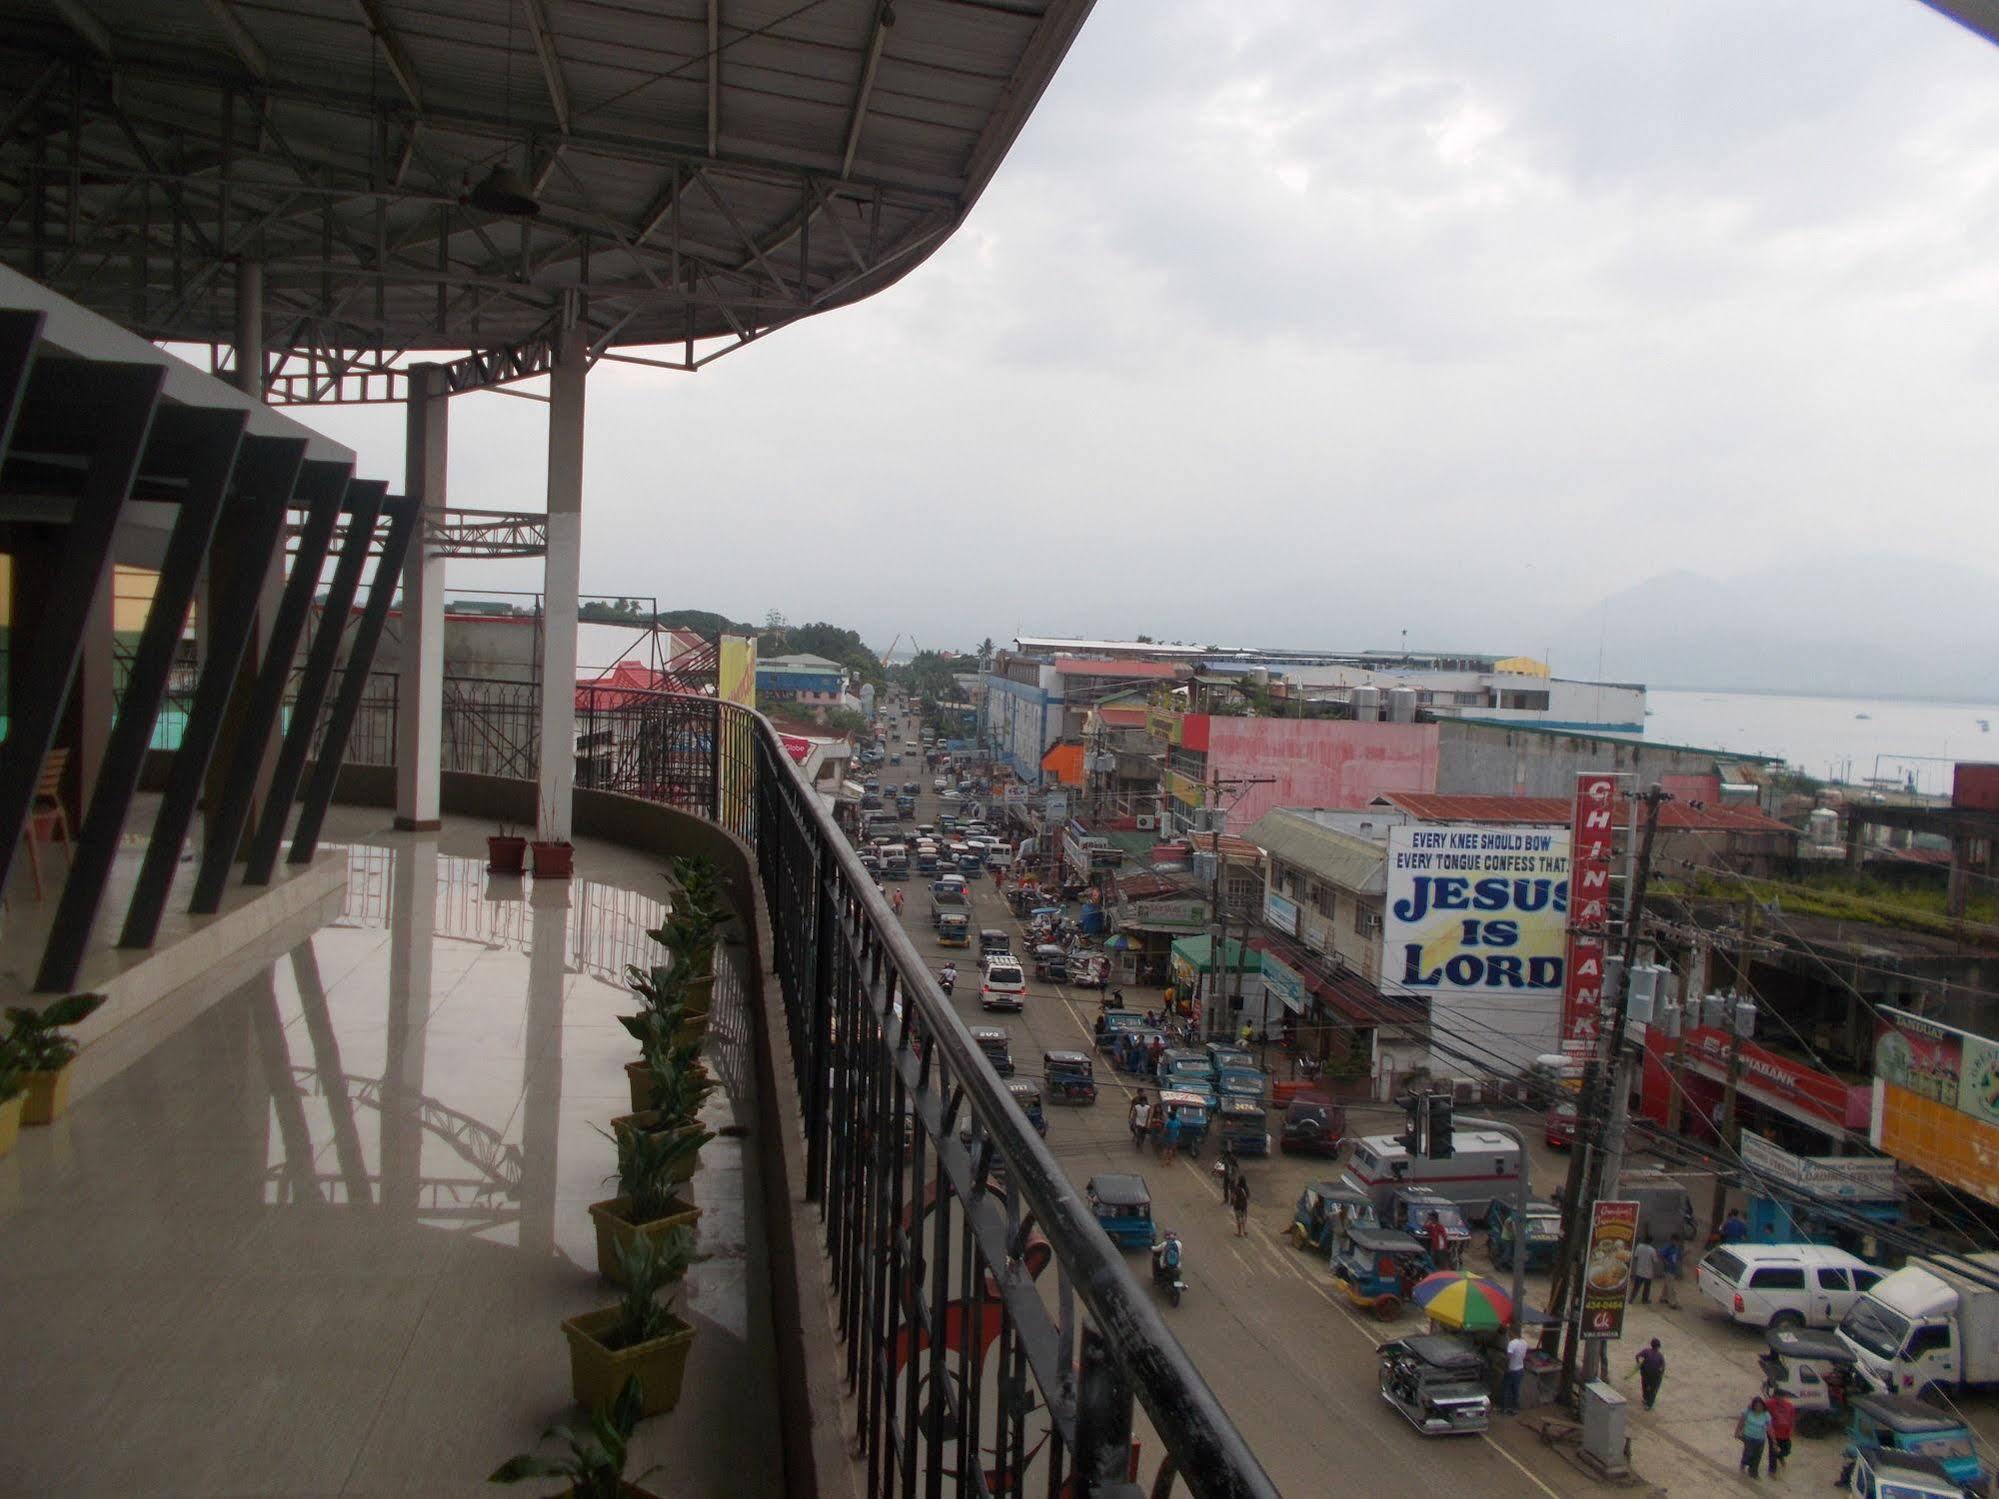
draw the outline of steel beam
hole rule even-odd
[[[268,81],[271,71],[267,56],[236,10],[233,0],[204,0],[205,5],[227,38],[231,47],[249,72],[260,82]]]
[[[567,92],[543,0],[521,0],[558,128],[566,135],[570,127],[570,110]]]
[[[189,909],[193,914],[212,914],[219,908],[223,890],[250,817],[260,761],[278,720],[298,641],[302,633],[333,528],[351,480],[346,464],[310,464],[299,486],[300,498],[309,509],[308,526],[265,643],[265,653],[235,740],[216,804],[210,807],[203,850]]]
[[[244,442],[234,476],[230,524],[237,533],[237,561],[226,586],[210,589],[211,606],[205,625],[205,653],[180,745],[174,755],[118,944],[121,948],[147,948],[153,944],[185,840],[217,745],[227,704],[254,627],[258,590],[270,557],[282,544],[284,521],[305,461],[306,439],[249,437]],[[319,546],[322,557],[337,505],[328,508]]]
[[[18,449],[22,438],[81,422],[86,466],[80,495],[64,535],[60,557],[18,681],[23,690],[11,699],[8,734],[0,751],[0,890],[25,832],[42,765],[51,748],[82,655],[84,630],[99,590],[109,583],[114,533],[123,514],[151,425],[165,373],[164,366],[43,358],[35,361],[22,407],[25,418],[11,445]]]
[[[878,6],[854,102],[842,157],[841,177],[845,178],[851,171],[867,114],[870,97],[888,32],[894,25],[894,10],[889,0],[882,0]]]
[[[68,26],[107,62],[114,58],[111,35],[104,22],[77,0],[53,0],[54,8]]]
[[[343,678],[304,792],[288,860],[292,865],[311,862],[324,818],[333,795],[351,727],[359,709],[408,548],[416,532],[422,506],[413,500],[397,497],[384,502],[390,513],[390,523],[363,612],[354,633]]]
[[[380,0],[355,0],[367,29],[381,48],[390,71],[409,102],[419,115],[423,114],[424,106],[416,72],[404,49],[399,37],[383,11]]]
[[[268,884],[312,747],[335,668],[386,491],[383,481],[352,482],[348,489],[347,530],[300,679],[261,817],[251,837],[244,880],[245,885]]]
[[[157,418],[148,456],[166,444],[179,451],[171,465],[186,481],[125,689],[77,834],[72,861],[45,946],[34,989],[62,993],[74,987],[144,762],[186,620],[214,534],[248,420],[246,411],[217,408],[168,408]]]
[[[0,462],[4,462],[13,435],[15,419],[28,384],[44,317],[41,312],[0,310]]]

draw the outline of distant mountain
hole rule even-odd
[[[1554,628],[1550,663],[1559,676],[1638,681],[1654,687],[1691,686],[1830,694],[1988,699],[1999,697],[1999,579],[1969,567],[1920,563],[1904,558],[1801,558],[1794,563],[1726,581],[1683,570],[1646,578]]]

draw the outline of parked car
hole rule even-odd
[[[1280,1150],[1284,1152],[1328,1156],[1338,1154],[1345,1129],[1344,1109],[1328,1099],[1306,1096],[1293,1098],[1286,1107],[1280,1135]]]
[[[1005,1009],[1018,1012],[1023,1008],[1026,989],[1025,973],[1016,961],[994,957],[985,961],[980,998],[981,1008],[988,1010]]]
[[[1734,1321],[1761,1327],[1835,1327],[1860,1294],[1872,1288],[1886,1272],[1833,1245],[1799,1244],[1738,1244],[1719,1246],[1702,1258],[1696,1275],[1700,1290]]]

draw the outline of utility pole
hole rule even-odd
[[[1211,981],[1207,986],[1206,1033],[1215,1035],[1216,1010],[1225,1008],[1215,1002],[1224,999],[1227,986],[1227,935],[1229,926],[1221,820],[1253,786],[1275,784],[1275,777],[1246,777],[1225,779],[1214,775],[1207,784],[1207,799],[1215,865],[1213,895],[1217,932],[1211,952]],[[1219,801],[1223,790],[1235,793],[1229,809],[1220,808]],[[1223,1031],[1221,1039],[1229,1039],[1229,1032]]]
[[[1750,947],[1754,939],[1758,908],[1753,894],[1745,894],[1743,936],[1735,954],[1735,980],[1724,1019],[1729,1035],[1729,1058],[1717,1134],[1721,1158],[1715,1174],[1708,1236],[1717,1236],[1724,1217],[1729,1175],[1725,1162],[1739,1158],[1740,1127],[1736,1115],[1742,1064],[1742,1033],[1736,1010],[1738,996],[1753,996],[1748,977]]]
[[[1635,963],[1660,808],[1669,796],[1656,784],[1640,797],[1647,811],[1634,877],[1627,896],[1621,947],[1622,969],[1609,1026],[1600,1031],[1599,1048],[1585,1081],[1585,1107],[1578,1107],[1579,1132],[1564,1206],[1568,1224],[1563,1261],[1555,1283],[1550,1310],[1561,1312],[1565,1325],[1559,1400],[1568,1401],[1574,1390],[1576,1361],[1580,1346],[1579,1291],[1586,1262],[1590,1210],[1596,1201],[1614,1195],[1624,1150],[1630,1083],[1629,1061],[1625,1054],[1631,969]],[[1585,1158],[1580,1125],[1595,1120],[1594,1140]],[[1591,1355],[1592,1365],[1601,1359],[1601,1349]]]

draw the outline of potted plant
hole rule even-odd
[[[676,1196],[676,1190],[693,1174],[701,1148],[714,1136],[695,1124],[648,1130],[627,1117],[615,1122],[610,1137],[617,1148],[617,1172],[609,1180],[616,1183],[617,1195],[588,1208],[596,1229],[599,1272],[605,1279],[623,1285],[622,1254],[639,1238],[659,1239],[680,1228],[693,1228],[702,1210]]]
[[[537,836],[531,843],[534,876],[538,879],[570,879],[573,869],[573,845],[566,839],[545,838]],[[547,828],[552,825],[551,806],[541,804],[538,828]]]
[[[687,1038],[697,1038],[705,1032],[711,1005],[711,979],[696,981],[683,969],[660,967],[642,968],[637,965],[627,965],[627,988],[644,1002],[647,1013],[657,1013],[670,1017],[675,1031]]]
[[[592,1407],[588,1427],[580,1431],[559,1424],[544,1431],[543,1440],[555,1439],[569,1448],[567,1457],[543,1458],[527,1452],[510,1459],[489,1475],[489,1482],[509,1484],[532,1478],[566,1479],[570,1499],[653,1499],[644,1489],[623,1478],[633,1432],[643,1413],[643,1382],[634,1376],[626,1380],[608,1410],[602,1407]],[[638,1475],[641,1480],[659,1469],[657,1465]]]
[[[626,1065],[633,1111],[658,1110],[675,1120],[691,1120],[713,1086],[700,1055],[700,1035],[689,1035],[672,1012],[650,1012],[618,1018],[641,1043],[642,1060]]]
[[[0,1159],[10,1153],[17,1141],[24,1103],[25,1084],[17,1055],[4,1037],[0,1037]]]
[[[573,1318],[562,1323],[570,1347],[573,1395],[586,1409],[609,1404],[628,1378],[637,1377],[642,1383],[641,1416],[671,1410],[678,1402],[695,1329],[672,1313],[670,1302],[659,1297],[684,1271],[692,1257],[693,1235],[687,1227],[678,1227],[657,1238],[636,1237],[620,1251],[619,1268],[624,1291],[618,1305]]]
[[[62,1031],[80,1023],[104,1004],[104,994],[82,993],[66,996],[39,1010],[27,1007],[10,1007],[6,1013],[10,1028],[7,1042],[23,1075],[25,1093],[20,1122],[30,1125],[47,1125],[62,1114],[67,1104],[71,1064],[80,1050],[78,1043]]]
[[[489,873],[518,876],[524,872],[527,845],[526,839],[518,834],[509,823],[502,821],[497,824],[498,832],[488,836]]]

